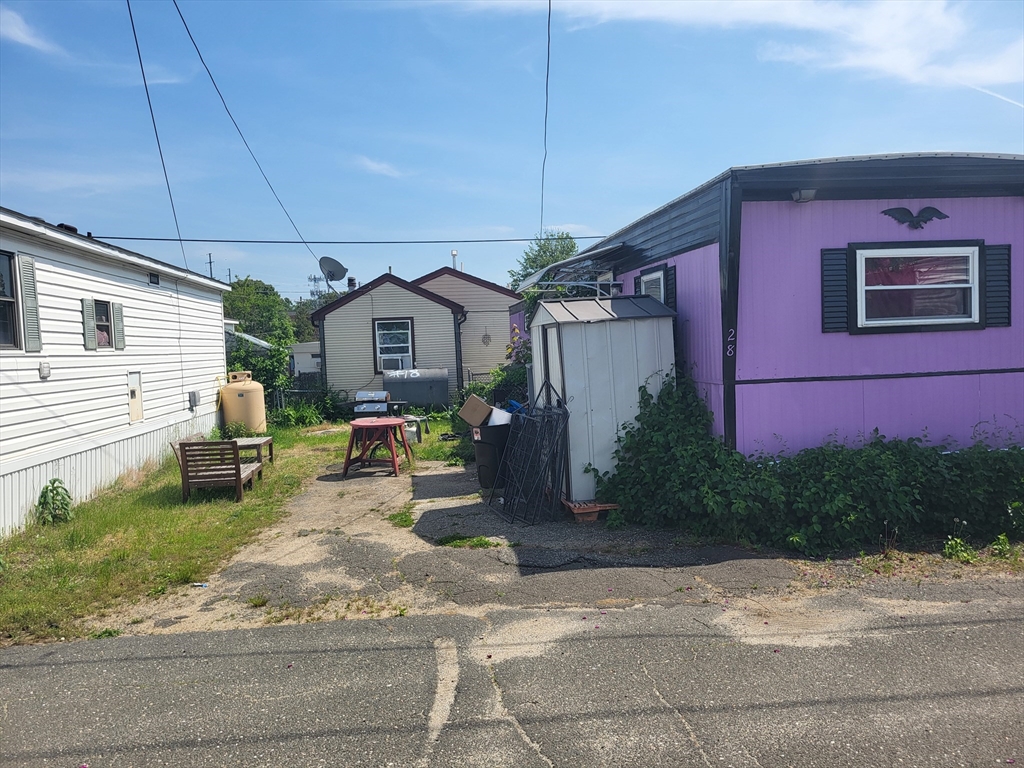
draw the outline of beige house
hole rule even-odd
[[[448,368],[450,393],[462,386],[459,324],[465,315],[463,306],[390,274],[386,274],[312,313],[311,318],[321,329],[321,368],[327,386],[353,397],[358,390],[383,390],[383,371],[417,368]]]
[[[522,297],[510,289],[449,267],[444,267],[412,281],[414,284],[462,305],[467,316],[461,326],[462,367],[465,382],[477,377],[507,363],[506,354],[509,341],[509,307],[520,301]]]
[[[445,267],[410,283],[391,274],[385,274],[313,313],[311,318],[321,329],[321,369],[327,386],[353,397],[358,390],[383,389],[383,373],[392,370],[447,368],[449,394],[463,387],[471,376],[485,373],[504,363],[508,340],[508,307],[520,299],[519,295],[503,287]]]

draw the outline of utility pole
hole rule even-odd
[[[213,279],[213,266],[212,253],[208,253],[208,262],[210,278]]]
[[[319,287],[319,283],[325,281],[325,277],[318,275],[310,275],[307,279],[313,286],[310,291],[310,297],[313,299],[319,299],[325,292]]]
[[[228,284],[231,284],[232,280],[231,271],[230,267],[227,271],[228,279]]]

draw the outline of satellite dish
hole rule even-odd
[[[342,280],[346,275],[348,271],[340,262],[330,257],[321,257],[318,262],[329,287],[332,280]]]

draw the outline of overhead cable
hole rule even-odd
[[[194,47],[201,63],[206,71],[217,94],[220,99],[225,110],[249,153],[279,205],[295,231],[300,241],[316,260],[316,255],[310,247],[309,242],[302,235],[270,181],[243,134],[238,124],[230,110],[223,95],[202,55],[200,50],[185,20],[176,0],[172,0],[190,40]],[[223,241],[216,240],[207,242],[244,242],[242,241]]]
[[[183,242],[237,244],[278,244],[282,245],[295,244],[342,245],[396,245],[419,244],[456,244],[533,242],[537,240],[557,240],[557,236],[539,238],[453,239],[417,240],[365,240],[361,241],[313,240],[243,239],[193,238],[183,240]],[[94,239],[112,241],[176,242],[182,238],[148,237],[116,236],[94,235]],[[607,236],[575,236],[574,240],[601,240]]]
[[[179,225],[165,161],[163,153],[151,98],[137,34],[132,13],[130,0],[126,0],[128,11],[142,76],[146,96],[166,186],[169,198],[176,230],[178,236],[176,239],[180,246],[185,268],[189,269]]]
[[[545,82],[545,100],[544,121],[543,140],[544,152],[542,164],[541,190],[540,197],[540,235],[543,236],[544,230],[544,199],[547,151],[547,135],[549,104],[549,93],[551,46],[551,28],[552,0],[548,0],[547,33],[547,52]]]

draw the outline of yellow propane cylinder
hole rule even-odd
[[[237,371],[228,373],[229,383],[221,389],[221,400],[225,423],[241,422],[250,430],[261,434],[267,431],[264,391],[263,385],[252,379],[251,371]]]

